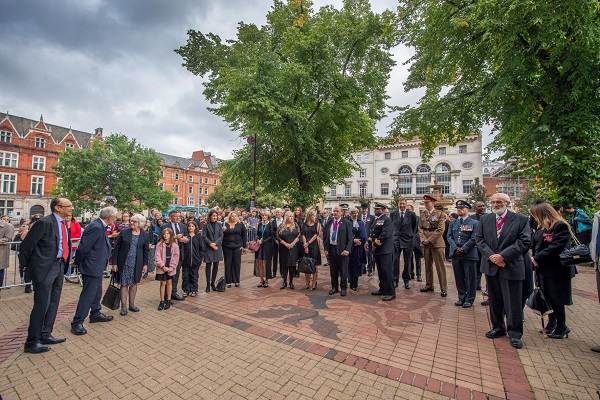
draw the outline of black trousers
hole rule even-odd
[[[241,255],[242,253],[240,248],[229,248],[223,247],[223,253],[225,265],[225,278],[227,284],[236,283],[240,283],[241,267]]]
[[[279,257],[279,246],[276,242],[273,247],[272,270],[272,277],[276,277],[277,275],[277,269]],[[282,268],[281,269],[281,275],[283,275],[283,273]]]
[[[413,249],[401,248],[394,252],[393,263],[393,279],[394,283],[398,283],[400,276],[400,256],[404,257],[403,258],[403,263],[402,278],[405,283],[410,281],[410,277],[412,269],[412,255]]]
[[[281,267],[283,279],[284,283],[288,282],[288,273],[289,275],[289,282],[292,283],[296,272],[296,265],[287,266],[282,264]]]
[[[421,265],[421,261],[423,257],[423,253],[421,248],[420,246],[416,246],[413,248],[414,262],[412,266],[416,267],[416,273],[417,277],[421,277],[422,275]],[[411,275],[414,275],[414,269],[411,269]]]
[[[199,268],[199,266],[182,266],[182,288],[183,292],[187,293],[192,292],[198,292]]]
[[[213,285],[215,284],[218,271],[219,262],[217,261],[218,262],[206,263],[205,270],[205,274],[207,285],[211,284]]]
[[[181,276],[181,271],[182,263],[180,259],[176,269],[176,274],[172,276],[172,298],[173,296],[173,295],[177,294],[177,290],[180,274]]]
[[[35,278],[32,282],[34,290],[34,298],[33,307],[30,316],[30,323],[28,329],[28,335],[26,341],[26,345],[32,345],[52,335],[51,334],[56,317],[64,279],[64,268],[65,264],[62,260],[61,262],[54,262],[44,281],[36,281]]]
[[[366,269],[367,273],[372,273],[374,268],[374,263],[375,265],[373,254],[372,256],[372,252],[367,250],[366,253]]]
[[[375,254],[374,257],[379,279],[379,291],[385,295],[394,295],[395,291],[393,279],[393,254],[387,254],[379,255]]]
[[[523,280],[512,280],[500,279],[497,274],[494,276],[486,275],[486,280],[489,298],[490,308],[490,316],[493,328],[505,331],[507,331],[510,337],[521,338],[523,333],[523,307],[522,303],[523,289]],[[506,315],[506,324],[505,321],[505,313]]]
[[[338,289],[338,287],[343,290],[347,290],[348,284],[348,270],[349,256],[344,256],[340,255],[335,251],[329,253],[330,269],[330,273],[331,283],[332,289]]]
[[[96,277],[82,274],[83,286],[79,299],[75,315],[71,323],[74,326],[83,323],[89,312],[90,319],[100,315],[101,305],[100,303],[102,295],[102,276]]]
[[[468,260],[457,256],[453,256],[452,261],[453,270],[455,278],[455,281],[458,293],[458,300],[461,302],[468,302],[473,304],[476,296],[477,262],[477,260]]]

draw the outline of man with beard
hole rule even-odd
[[[392,220],[383,213],[386,206],[380,203],[375,203],[375,217],[370,226],[368,245],[374,257],[379,279],[379,290],[372,292],[372,295],[383,295],[382,301],[390,301],[396,298],[393,280],[393,271],[392,260],[394,248],[394,230]]]
[[[490,316],[492,324],[492,329],[486,333],[486,337],[493,339],[504,336],[508,333],[511,345],[516,348],[523,348],[521,339],[523,332],[523,283],[526,274],[523,254],[528,251],[531,241],[528,217],[507,210],[511,200],[506,194],[496,193],[491,198],[492,213],[483,216],[476,230],[475,239],[482,256],[481,265],[481,271],[485,274],[489,296]],[[506,324],[504,317],[506,313]]]

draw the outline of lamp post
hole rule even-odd
[[[253,185],[252,190],[250,208],[250,212],[255,207],[256,195],[256,183],[257,161],[257,144],[256,135],[248,137],[247,142],[253,146]]]

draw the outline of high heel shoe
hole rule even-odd
[[[317,286],[317,282],[315,282],[314,285],[315,286],[310,289],[312,290],[316,290]]]
[[[565,328],[563,331],[557,332],[557,329],[556,329],[551,333],[547,335],[549,338],[556,339],[563,339],[565,336],[567,339],[570,332],[570,328],[566,327]]]
[[[280,289],[285,289],[287,287],[287,283],[285,282],[284,281],[280,287]]]

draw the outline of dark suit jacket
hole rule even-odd
[[[323,237],[324,245],[324,250],[333,253],[340,254],[344,251],[351,252],[353,245],[352,222],[342,216],[337,229],[337,246],[333,247],[330,243],[330,232],[332,228],[334,220],[333,218],[330,219],[324,229]]]
[[[223,236],[222,225],[217,222],[216,225],[216,229],[213,229],[213,226],[211,222],[206,222],[203,229],[202,234],[202,238],[204,241],[205,245],[204,262],[209,263],[218,262],[223,260],[223,256],[222,245]],[[214,242],[218,247],[216,251],[209,245]]]
[[[463,222],[461,230],[460,218],[450,222],[447,234],[447,239],[450,246],[449,254],[450,258],[454,258],[454,253],[459,247],[464,251],[463,255],[459,257],[460,259],[471,260],[478,260],[479,257],[475,241],[475,232],[479,221],[469,217],[467,217]]]
[[[84,231],[78,248],[75,254],[74,264],[78,266],[81,274],[96,277],[100,277],[104,271],[111,253],[112,248],[102,220],[99,218],[88,224]]]
[[[183,234],[183,236],[189,235],[186,227],[182,222],[179,222],[178,225],[179,229],[179,233]],[[161,231],[167,228],[169,228],[173,230],[175,236],[178,233],[174,230],[173,229],[173,223],[171,222],[165,222],[161,227]]]
[[[477,246],[481,254],[481,272],[487,275],[494,276],[498,273],[500,278],[507,280],[525,280],[525,267],[523,258],[523,254],[528,251],[531,241],[528,218],[522,215],[509,211],[501,231],[500,238],[497,237],[496,228],[496,214],[494,213],[483,215],[476,230],[475,238]],[[499,254],[505,259],[506,267],[502,268],[489,261],[489,257],[494,254]]]
[[[118,269],[117,276],[120,282],[120,276],[125,266],[126,259],[130,248],[133,235],[131,229],[127,228],[122,231],[116,239],[113,254],[112,264],[117,265]],[[149,245],[150,243],[149,234],[145,231],[141,229],[136,250],[136,261],[134,277],[136,283],[139,283],[141,279],[143,266],[148,264]]]
[[[562,222],[557,222],[551,231],[547,231],[543,228],[536,231],[533,237],[533,256],[538,265],[538,270],[541,275],[548,278],[566,280],[571,279],[572,275],[571,268],[565,267],[560,263],[559,255],[565,248],[569,248],[571,244],[571,237],[567,223]]]
[[[372,254],[377,255],[393,254],[394,250],[394,229],[392,220],[385,215],[382,215],[378,218],[373,220],[370,225],[369,240],[372,247]],[[379,240],[380,244],[377,244],[376,240]]]
[[[414,236],[418,234],[418,224],[416,214],[409,210],[404,210],[404,217],[401,224],[400,211],[396,210],[391,213],[390,217],[394,226],[394,241],[397,249],[412,249],[414,246]]]
[[[43,281],[47,276],[56,258],[59,245],[59,227],[58,222],[53,213],[38,220],[31,228],[29,232],[21,244],[19,255],[20,265],[27,270],[27,276],[37,282]],[[69,249],[68,259],[70,259],[70,244]]]

